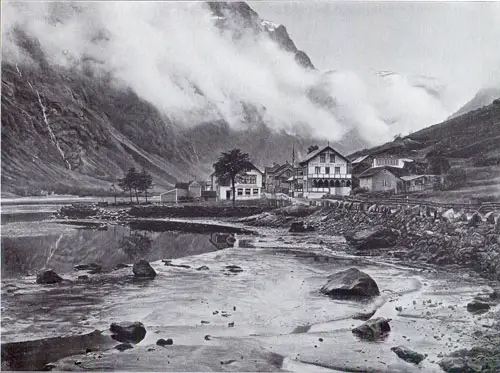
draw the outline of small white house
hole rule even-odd
[[[256,167],[254,165],[251,169],[241,173],[236,177],[235,188],[236,193],[235,198],[236,200],[257,199],[261,198],[263,179],[263,172]],[[217,200],[233,200],[231,180],[218,180],[213,173],[210,177],[210,190],[217,191]]]
[[[169,191],[165,192],[160,195],[160,201],[163,203],[175,203],[185,201],[199,200],[201,197],[201,192],[202,188],[200,183],[196,181],[192,181],[185,183],[176,183],[175,188]]]

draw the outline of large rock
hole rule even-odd
[[[289,232],[298,233],[300,233],[314,231],[314,227],[305,225],[306,224],[302,221],[298,221],[300,222],[293,222],[290,227]]]
[[[365,323],[353,329],[352,328],[352,332],[361,338],[366,339],[376,339],[381,337],[388,333],[391,329],[389,323],[390,319],[387,319],[379,317],[371,320],[366,321]]]
[[[414,351],[406,347],[402,346],[392,347],[391,349],[398,357],[408,362],[413,363],[418,365],[421,361],[425,359],[425,355],[422,354]]]
[[[50,269],[49,270],[45,270],[37,274],[36,283],[39,284],[53,284],[62,282],[63,280],[56,272]]]
[[[141,259],[140,261],[136,262],[133,266],[133,272],[135,277],[142,278],[155,278],[156,276],[156,272],[146,260]]]
[[[141,322],[123,322],[119,323],[111,323],[110,330],[113,334],[112,338],[120,342],[129,343],[138,343],[143,340],[146,334],[146,330],[144,326]]]
[[[383,227],[375,227],[361,230],[354,233],[349,233],[345,235],[345,238],[348,243],[354,247],[359,250],[365,250],[391,247],[395,245],[398,236],[392,229]]]
[[[473,300],[473,301],[467,304],[467,309],[469,312],[473,312],[477,313],[489,311],[490,307],[489,303],[484,302],[477,300]]]
[[[325,294],[334,297],[339,297],[343,298],[348,297],[367,297],[380,295],[378,287],[375,281],[367,274],[355,268],[351,268],[346,270],[338,272],[329,276],[328,279],[328,283],[322,287],[320,291]]]
[[[471,227],[475,227],[480,223],[482,222],[482,219],[479,213],[477,212],[475,212],[471,217],[469,221],[468,222],[468,226]]]

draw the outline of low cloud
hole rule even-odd
[[[374,74],[368,78],[362,78],[353,72],[342,71],[326,73],[306,70],[297,65],[293,55],[280,49],[265,33],[257,34],[248,33],[237,39],[229,32],[221,32],[207,6],[202,3],[109,2],[91,3],[8,3],[4,5],[3,59],[13,63],[24,64],[29,60],[21,48],[16,45],[13,30],[18,27],[28,35],[38,39],[48,62],[54,65],[81,68],[91,65],[96,72],[111,74],[116,84],[131,88],[142,98],[150,102],[169,117],[186,126],[222,118],[235,128],[247,127],[245,105],[250,104],[266,124],[274,129],[336,140],[341,140],[345,133],[354,128],[370,143],[387,140],[397,133],[404,133],[436,123],[446,118],[451,113],[445,104],[443,88],[433,91],[430,81],[416,83],[407,77],[395,74]]]

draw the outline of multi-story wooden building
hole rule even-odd
[[[305,159],[299,162],[299,167],[296,172],[296,179],[302,178],[302,183],[296,183],[295,192],[299,195],[309,198],[320,198],[326,194],[337,195],[349,195],[352,187],[351,165],[347,158],[328,145],[308,154]],[[298,188],[302,186],[301,190]]]

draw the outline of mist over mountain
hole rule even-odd
[[[284,26],[263,19],[245,3],[113,3],[9,3],[4,6],[4,20],[2,73],[2,189],[13,191],[43,184],[48,188],[55,183],[105,188],[131,166],[151,169],[158,186],[167,187],[178,180],[206,177],[219,152],[237,146],[248,152],[257,165],[291,160],[291,149],[294,144],[299,159],[308,144],[330,141],[342,152],[348,152],[389,139],[395,134],[419,129],[446,118],[451,112],[446,103],[446,89],[433,78],[408,76],[390,72],[374,72],[367,80],[350,71],[318,71],[307,54],[296,46]]]

